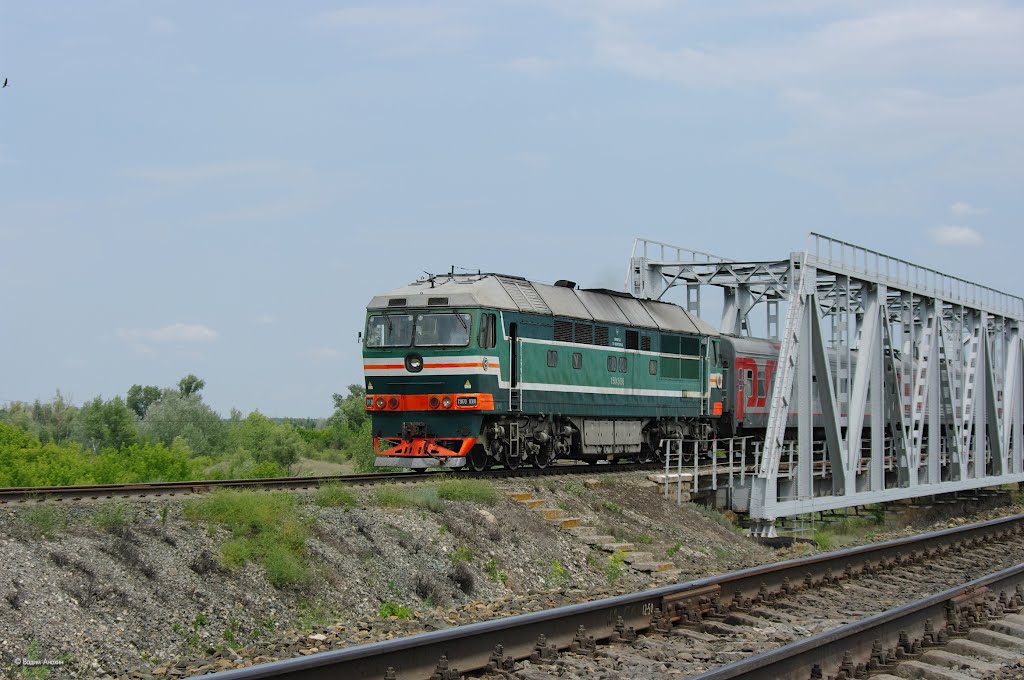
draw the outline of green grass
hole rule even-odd
[[[820,550],[827,551],[832,549],[834,536],[831,530],[824,528],[819,528],[814,531],[814,540]]]
[[[319,487],[316,492],[314,502],[321,507],[338,507],[351,508],[357,506],[357,500],[355,494],[348,488],[340,484],[327,484]]]
[[[683,542],[676,542],[666,550],[666,556],[671,557],[678,553],[683,546]]]
[[[474,556],[471,550],[465,545],[460,545],[451,555],[451,560],[456,563],[461,562],[469,562]]]
[[[489,579],[493,582],[498,583],[507,584],[508,577],[507,573],[499,570],[497,561],[494,559],[490,559],[485,566],[485,570]]]
[[[609,585],[613,585],[625,574],[626,570],[625,553],[621,550],[616,550],[613,554],[609,556],[605,569],[606,576],[608,580]]]
[[[582,484],[576,481],[572,481],[565,484],[564,489],[568,493],[578,496],[584,496],[588,495],[588,489]]]
[[[562,564],[559,560],[553,561],[549,570],[548,578],[548,582],[557,587],[561,587],[567,585],[571,582],[571,576],[569,572]]]
[[[601,506],[604,509],[612,513],[620,515],[624,513],[624,507],[610,501],[602,501]]]
[[[735,526],[719,511],[713,508],[697,504],[691,504],[691,507],[708,519],[718,524],[732,532]]]
[[[49,504],[40,504],[32,507],[22,514],[22,522],[36,535],[49,539],[59,534],[67,525],[67,518],[62,508]]]
[[[93,513],[91,520],[93,525],[101,530],[110,531],[114,531],[128,525],[129,519],[127,507],[124,504],[115,502],[116,503],[105,503],[98,506]]]
[[[498,494],[491,483],[485,480],[469,479],[452,479],[442,481],[436,484],[436,490],[438,497],[450,501],[466,501],[492,505],[498,501]]]
[[[306,558],[305,542],[308,536],[308,528],[299,513],[295,498],[286,492],[268,492],[221,490],[185,505],[185,517],[193,522],[203,521],[224,526],[233,536],[222,545],[222,561],[227,568],[237,568],[250,561],[257,561],[264,567],[269,581],[277,588],[293,587],[305,584],[309,580],[310,570]]]
[[[419,508],[436,512],[443,512],[443,502],[438,495],[436,488],[428,486],[421,486],[410,488],[388,484],[376,488],[374,494],[377,504],[383,507],[400,508]]]
[[[650,535],[643,533],[632,536],[630,542],[637,544],[646,545],[652,544],[654,542],[654,538]]]
[[[390,600],[386,600],[381,605],[379,612],[379,617],[384,618],[394,616],[400,619],[410,619],[413,613],[411,608],[400,605]]]

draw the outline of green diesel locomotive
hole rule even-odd
[[[627,458],[645,461],[661,456],[665,439],[706,440],[713,436],[723,412],[723,376],[719,333],[675,304],[640,299],[610,290],[584,290],[565,280],[549,285],[501,274],[451,275],[432,276],[373,298],[368,306],[363,348],[367,411],[371,414],[377,465],[413,468],[444,467],[483,470],[493,465],[545,467],[558,459],[596,461]]]

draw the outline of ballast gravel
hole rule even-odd
[[[186,497],[56,503],[67,524],[46,538],[28,518],[39,504],[0,505],[0,677],[19,677],[21,660],[49,664],[51,678],[172,678],[252,664],[634,591],[664,583],[655,576],[628,568],[610,569],[609,554],[544,520],[541,515],[505,496],[508,491],[531,492],[545,504],[674,565],[678,581],[784,559],[809,548],[774,552],[745,539],[718,514],[665,500],[642,474],[620,473],[586,481],[573,477],[495,483],[501,494],[495,505],[445,501],[439,511],[416,508],[393,509],[377,506],[373,487],[356,488],[357,508],[318,508],[309,492],[295,492],[312,531],[306,547],[315,578],[302,588],[276,590],[256,562],[234,570],[223,567],[220,549],[230,536],[222,527],[189,523],[182,515]],[[111,530],[96,528],[94,519],[105,507],[117,503],[124,505],[129,521]],[[408,618],[383,615],[382,605],[408,607]]]

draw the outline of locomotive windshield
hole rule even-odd
[[[431,313],[417,315],[414,320],[412,315],[404,314],[383,314],[370,316],[367,323],[366,346],[372,348],[420,346],[465,346],[469,344],[472,318],[469,314],[459,313]]]
[[[378,347],[406,347],[410,345],[412,340],[413,320],[412,315],[381,314],[371,316],[368,321],[366,337],[366,346],[371,348]]]
[[[464,346],[469,345],[471,321],[471,315],[460,313],[417,314],[415,326],[415,346]]]

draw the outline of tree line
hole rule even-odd
[[[333,394],[334,412],[324,420],[305,419],[273,420],[255,410],[246,416],[234,408],[226,420],[201,399],[205,381],[190,373],[172,387],[133,384],[124,396],[96,397],[76,407],[59,390],[50,401],[13,401],[0,406],[0,486],[25,486],[287,476],[301,457],[341,462],[351,459],[359,470],[373,469],[372,438],[364,407],[365,392],[360,385],[349,385],[347,395]]]

